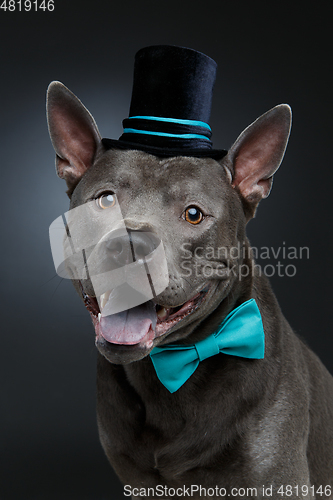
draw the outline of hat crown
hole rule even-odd
[[[146,47],[138,51],[135,57],[133,89],[129,116],[152,116],[202,121],[209,124],[213,87],[215,82],[217,65],[215,61],[203,54],[194,50],[182,47],[163,45]]]
[[[217,65],[214,60],[202,53],[188,48],[166,45],[158,45],[146,47],[138,51],[135,57],[133,87],[129,115],[123,122],[123,133],[118,141],[110,139],[103,139],[103,144],[105,148],[138,149],[159,156],[203,156],[221,158],[226,154],[226,150],[213,150],[209,122]]]

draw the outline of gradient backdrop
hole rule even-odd
[[[48,135],[45,116],[45,92],[50,80],[60,80],[78,95],[94,116],[104,137],[118,138],[122,131],[121,122],[127,115],[130,102],[134,54],[141,47],[154,44],[171,44],[187,46],[208,54],[218,62],[218,74],[214,95],[211,123],[215,147],[228,148],[242,130],[258,116],[278,103],[287,102],[292,106],[294,115],[293,128],[286,156],[275,180],[271,196],[261,204],[256,219],[249,224],[249,236],[254,246],[308,246],[311,258],[290,262],[298,267],[295,277],[272,277],[272,284],[284,312],[293,327],[319,355],[329,370],[333,373],[332,294],[332,120],[331,70],[332,50],[329,2],[308,3],[196,1],[179,0],[105,1],[55,0],[55,12],[11,12],[0,9],[1,93],[1,213],[2,257],[1,290],[2,324],[1,331],[0,500],[102,500],[123,498],[121,485],[107,463],[98,440],[95,416],[95,353],[93,329],[89,317],[70,283],[55,276],[48,240],[48,227],[68,206],[64,183],[55,176],[54,155]]]

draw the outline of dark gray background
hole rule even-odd
[[[118,138],[121,133],[121,120],[127,116],[131,93],[134,53],[143,46],[163,43],[187,46],[208,54],[218,62],[218,74],[214,95],[211,123],[215,147],[228,148],[242,130],[258,116],[278,103],[287,102],[292,106],[294,114],[293,128],[287,153],[275,180],[271,197],[260,205],[256,220],[249,224],[250,241],[256,246],[309,246],[311,259],[291,262],[297,266],[296,277],[272,278],[273,286],[284,312],[293,327],[319,355],[329,370],[333,372],[331,321],[332,317],[331,216],[332,169],[331,32],[329,2],[310,3],[195,1],[103,1],[55,0],[55,12],[0,12],[1,88],[1,209],[2,261],[1,297],[2,316],[1,341],[1,393],[0,500],[35,500],[39,499],[98,500],[122,498],[122,489],[107,463],[98,441],[95,418],[95,353],[93,329],[88,315],[69,282],[60,280],[55,274],[49,247],[48,227],[68,206],[64,183],[55,176],[54,155],[48,136],[45,117],[45,92],[50,80],[60,80],[78,95],[94,116],[104,137]]]

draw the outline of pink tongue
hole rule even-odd
[[[138,306],[119,313],[106,316],[101,318],[99,325],[99,332],[108,342],[116,344],[132,345],[140,343],[148,334],[151,329],[152,338],[154,338],[153,334],[155,329],[157,318],[155,307],[153,302],[149,301]]]

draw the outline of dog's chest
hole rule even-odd
[[[230,477],[231,484],[233,476],[232,468],[237,464],[239,472],[242,468],[242,442],[234,443],[231,458],[229,450],[225,449],[225,453],[220,453],[225,446],[226,433],[220,410],[215,417],[211,415],[216,424],[209,423],[209,417],[202,416],[199,423],[200,405],[189,405],[187,401],[181,402],[175,394],[171,397],[172,401],[160,397],[155,393],[150,400],[144,402],[125,378],[123,368],[106,363],[107,372],[99,371],[98,384],[98,408],[100,437],[107,456],[124,483],[132,484],[144,478],[148,485],[157,484],[189,485],[194,484],[222,484],[227,485]],[[213,407],[210,413],[214,413]],[[207,419],[207,427],[204,426]]]
[[[157,484],[173,486],[174,487],[198,484],[208,487],[212,484],[222,484],[226,487],[234,484],[233,469],[238,462],[241,446],[235,445],[231,458],[228,452],[225,457],[218,456],[210,452],[211,445],[208,441],[202,448],[202,443],[196,443],[197,430],[191,425],[191,421],[182,419],[165,413],[163,420],[156,410],[148,419],[144,408],[134,405],[130,410],[127,406],[117,408],[118,418],[116,422],[112,415],[104,425],[100,426],[100,437],[107,456],[124,483],[132,486],[145,484],[146,487],[152,487]],[[239,461],[238,472],[242,470],[242,465]],[[220,466],[215,467],[218,461]],[[155,422],[152,422],[154,414]]]

